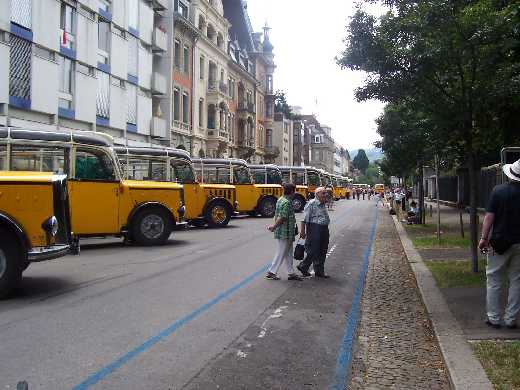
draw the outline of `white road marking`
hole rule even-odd
[[[258,338],[263,338],[266,336],[267,330],[267,323],[269,320],[282,317],[283,313],[283,309],[284,310],[288,308],[288,306],[282,306],[278,308],[269,316],[268,316],[261,326],[261,330],[258,336]]]

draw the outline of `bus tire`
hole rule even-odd
[[[227,226],[231,218],[232,214],[231,208],[226,202],[221,200],[218,200],[211,203],[206,209],[205,218],[209,227],[214,228],[224,227]]]
[[[164,210],[158,207],[148,207],[138,212],[134,217],[131,224],[132,238],[137,244],[145,246],[151,246],[164,244],[168,239],[173,229],[173,223],[171,217],[166,210]]]
[[[259,209],[260,215],[265,218],[270,218],[274,217],[276,209],[276,201],[274,198],[270,197],[266,197],[260,202]]]
[[[295,212],[300,212],[304,209],[306,202],[303,196],[297,194],[293,197],[292,202],[292,204]]]
[[[0,227],[0,299],[3,299],[9,296],[15,287],[20,283],[22,275],[22,266],[26,260],[23,251],[23,249],[15,235],[7,229]]]

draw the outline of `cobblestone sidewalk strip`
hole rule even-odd
[[[385,210],[380,210],[380,217],[366,281],[362,304],[362,312],[358,330],[358,336],[353,359],[351,382],[348,388],[352,390],[365,389],[450,389],[450,384],[440,350],[418,290],[415,278],[401,246],[401,242],[391,219]]]
[[[415,277],[421,297],[434,330],[450,380],[453,390],[491,390],[493,387],[480,363],[474,355],[459,324],[451,312],[430,271],[424,263],[422,257],[414,247],[404,228],[397,219],[393,217],[394,223],[408,262]]]

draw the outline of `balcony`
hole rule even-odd
[[[229,133],[226,131],[222,130],[208,129],[207,133],[209,139],[227,143],[229,140]]]
[[[151,136],[155,138],[166,138],[167,136],[167,131],[166,120],[165,120],[156,116],[152,117],[151,130]]]
[[[270,145],[269,147],[267,144],[264,148],[265,154],[265,156],[271,158],[275,158],[279,156],[280,154],[280,150],[278,146],[274,146]]]
[[[167,34],[159,28],[155,27],[153,32],[152,43],[152,50],[155,52],[165,52],[167,49]]]
[[[220,82],[211,80],[208,83],[208,94],[217,95],[219,95],[226,98],[229,98],[228,93],[228,88],[227,84],[221,81]]]
[[[152,2],[152,6],[154,10],[160,11],[164,10],[168,8],[168,0],[153,0]]]
[[[254,114],[256,113],[256,105],[253,103],[248,103],[247,105],[247,109],[249,113]]]
[[[256,112],[256,105],[253,103],[242,101],[243,102],[239,102],[237,107],[237,111],[241,113],[249,113],[254,115]]]
[[[165,95],[167,91],[166,85],[167,87],[167,85],[165,76],[160,73],[156,71],[152,73],[152,94],[155,95]]]

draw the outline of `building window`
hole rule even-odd
[[[189,6],[184,1],[180,0],[175,0],[174,9],[174,11],[180,14],[185,18],[188,19],[189,11]]]
[[[110,23],[102,20],[98,21],[98,62],[104,64],[109,64],[110,46]]]
[[[319,135],[315,135],[314,138],[314,143],[319,144],[321,143],[321,136]]]
[[[200,58],[199,69],[200,78],[202,81],[205,77],[205,59],[202,55]]]
[[[137,86],[129,83],[127,85],[127,105],[128,103],[127,112],[127,123],[133,124],[137,124]]]
[[[128,24],[129,28],[131,28],[135,30],[138,30],[139,20],[139,4],[138,0],[126,0],[127,5],[128,19]]]
[[[183,123],[188,124],[189,122],[189,97],[187,93],[183,93],[182,100],[182,109]]]
[[[110,10],[111,5],[111,1],[109,0],[98,0],[98,5],[99,9],[100,9],[106,12],[111,12],[111,8]]]
[[[273,143],[273,130],[271,129],[266,129],[265,134],[265,146],[268,147],[272,147]]]
[[[204,99],[200,99],[199,102],[199,112],[198,110],[199,118],[199,127],[203,127],[203,123],[204,107]]]
[[[11,22],[15,23],[28,29],[31,29],[32,25],[32,0],[11,0]]]
[[[76,13],[75,9],[68,4],[64,2],[61,3],[60,20],[60,46],[70,49],[74,49],[74,28],[76,17],[75,13]]]
[[[271,75],[267,75],[266,78],[267,93],[270,94],[274,93],[273,92],[273,76]]]
[[[189,72],[190,59],[189,54],[189,48],[186,46],[184,46],[183,53],[183,67],[184,73],[188,74]]]
[[[64,57],[60,57],[60,72],[59,95],[59,107],[71,110],[73,107],[74,75],[74,65],[73,61],[69,59]]]
[[[9,95],[28,100],[30,99],[31,71],[31,42],[25,40],[11,34],[10,39],[11,50],[10,51]]]
[[[324,161],[324,157],[323,152],[322,150],[319,150],[319,161]]]
[[[180,54],[181,49],[181,45],[179,41],[177,40],[175,40],[174,45],[174,62],[175,68],[180,69],[181,63],[181,52]]]
[[[110,103],[110,96],[109,92],[110,88],[110,78],[109,74],[99,71],[98,72],[98,86],[96,104],[96,114],[101,117],[109,118],[110,110],[109,111]]]
[[[174,89],[173,108],[173,115],[174,121],[179,121],[180,119],[180,90],[176,88]]]
[[[138,40],[134,37],[130,35],[128,35],[128,74],[132,75],[133,76],[137,76],[138,74]]]

